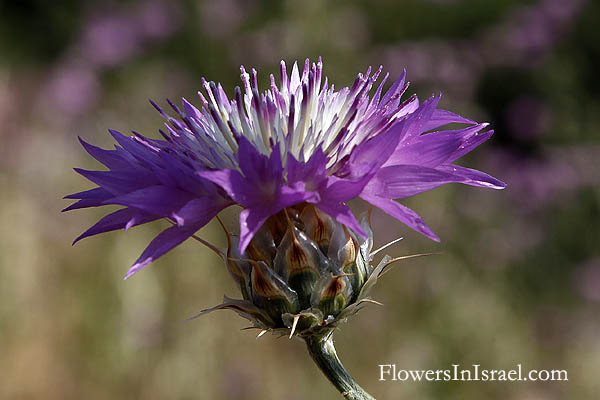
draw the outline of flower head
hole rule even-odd
[[[487,126],[437,108],[441,96],[433,96],[421,103],[414,95],[403,101],[401,97],[407,88],[404,72],[384,94],[383,89],[388,73],[370,96],[371,91],[383,68],[359,74],[352,86],[336,90],[322,74],[322,61],[315,63],[306,60],[301,74],[296,63],[288,75],[285,63],[281,61],[280,84],[270,75],[270,90],[259,93],[256,70],[248,72],[241,66],[241,74],[244,90],[236,87],[233,99],[229,99],[221,85],[203,80],[204,93],[199,93],[201,105],[198,109],[183,98],[182,108],[168,101],[177,116],[173,117],[152,103],[167,120],[162,140],[151,139],[136,133],[129,137],[110,130],[118,144],[114,150],[103,150],[81,140],[82,145],[95,158],[107,167],[107,171],[75,170],[99,187],[66,197],[79,200],[65,210],[114,204],[126,207],[106,216],[76,239],[166,218],[175,224],[154,239],[127,273],[128,277],[190,237],[226,207],[236,204],[241,205],[239,252],[242,257],[261,228],[272,221],[273,216],[292,209],[303,210],[307,204],[361,237],[367,237],[367,232],[344,202],[359,197],[433,240],[439,239],[414,211],[395,201],[453,182],[497,189],[504,188],[504,183],[482,172],[452,164],[456,160],[488,139],[494,133]],[[463,128],[455,130],[437,130],[451,123],[464,124]]]

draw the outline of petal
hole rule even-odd
[[[213,171],[197,171],[196,173],[200,176],[218,185],[233,199],[240,204],[245,206],[249,206],[254,198],[252,188],[256,189],[255,185],[248,185],[248,181],[236,170],[217,170]]]
[[[311,181],[317,185],[325,177],[326,173],[327,157],[319,147],[306,163],[300,162],[295,159],[293,155],[288,154],[287,165],[287,181],[291,184],[295,182],[302,181],[306,182]]]
[[[399,165],[395,166],[385,167],[379,170],[377,174],[368,184],[364,189],[363,193],[376,196],[393,199],[409,197],[438,187],[451,182],[461,182],[466,179],[457,175],[431,168],[414,165]]]
[[[65,196],[64,199],[95,199],[99,200],[107,198],[113,195],[105,189],[99,187],[92,189],[88,190],[79,192]]]
[[[259,203],[240,212],[240,235],[239,252],[243,253],[252,238],[268,217],[275,214],[285,208],[304,202],[309,202],[315,204],[320,201],[320,197],[318,193],[296,189],[286,186],[282,186],[274,199],[272,203]]]
[[[138,190],[119,196],[115,197],[104,202],[104,204],[118,204],[137,208],[150,213],[162,216],[167,216],[184,206],[188,202],[193,199],[193,195],[178,189],[161,185],[157,185]]]
[[[201,112],[184,98],[182,98],[182,102],[183,108],[187,117],[196,119],[197,121],[201,121],[205,120]]]
[[[127,273],[125,279],[129,278],[133,274],[160,257],[184,241],[205,225],[219,213],[226,205],[224,202],[215,202],[206,198],[189,205],[185,210],[181,211],[185,222],[183,226],[176,225],[165,230],[158,235],[148,246]],[[188,213],[192,212],[196,215],[192,218]]]
[[[281,185],[283,178],[283,167],[281,161],[281,155],[279,151],[272,151],[270,157],[265,156],[258,151],[253,144],[249,142],[244,136],[239,138],[238,160],[240,169],[248,181],[257,183],[265,181],[273,182],[276,185]],[[273,146],[276,149],[280,146]]]
[[[353,150],[349,158],[336,174],[338,177],[349,177],[353,180],[375,172],[380,166],[384,164],[393,153],[399,141],[402,130],[401,124],[396,124],[387,131],[361,143]]]
[[[383,87],[389,76],[389,71],[384,77],[380,83],[373,96],[370,103],[369,104],[368,110],[371,110],[374,106],[376,109],[379,105],[380,98],[382,91]]]
[[[153,185],[156,183],[156,179],[150,171],[143,171],[139,170],[133,171],[91,171],[78,168],[73,168],[76,172],[82,175],[89,180],[95,183],[114,195],[119,195],[134,191],[143,187]]]
[[[159,154],[162,162],[163,168],[171,184],[173,184],[180,188],[185,189],[185,191],[201,196],[215,193],[215,186],[210,182],[198,176],[195,169],[191,166],[187,165],[175,156],[166,152],[162,151]]]
[[[485,173],[480,171],[451,164],[437,167],[437,170],[451,174],[458,178],[463,179],[458,182],[468,185],[483,187],[494,189],[503,189],[507,186],[505,183]]]
[[[160,218],[160,217],[141,212],[138,210],[130,208],[125,208],[109,214],[104,217],[74,240],[73,245],[84,238],[102,233],[124,228],[130,229],[130,227],[146,223]]]
[[[143,142],[133,137],[126,136],[115,130],[109,129],[109,132],[113,137],[123,148],[127,152],[133,156],[137,161],[143,165],[148,166],[152,164],[157,164],[159,161],[157,149],[153,148],[148,142]]]
[[[321,197],[329,202],[334,202],[336,203],[348,201],[358,196],[372,178],[372,174],[370,175],[366,175],[356,180],[352,180],[342,179],[331,175],[327,180],[326,187],[322,190],[320,192]]]
[[[424,131],[428,131],[452,123],[472,124],[476,124],[476,122],[446,110],[436,109],[433,113],[430,118],[424,126]]]
[[[131,163],[126,159],[122,157],[120,153],[115,150],[105,150],[98,147],[90,144],[86,142],[80,137],[78,139],[84,148],[91,156],[104,165],[110,169],[114,170],[117,169],[124,169],[131,168]]]
[[[135,273],[163,255],[187,239],[203,226],[199,223],[191,227],[182,228],[177,226],[170,227],[162,232],[151,242],[138,259],[128,271],[124,279],[127,279]]]
[[[362,195],[361,196],[364,200],[379,208],[388,214],[399,220],[411,228],[435,241],[439,242],[440,240],[438,236],[427,226],[419,215],[411,209],[393,200],[374,196]]]
[[[475,133],[464,139],[462,144],[445,162],[449,163],[457,159],[470,152],[481,144],[486,141],[492,136],[494,132],[493,129],[485,132],[479,132]]]
[[[357,221],[349,207],[343,204],[335,203],[321,202],[315,205],[321,210],[329,215],[335,219],[340,223],[346,226],[354,231],[363,237],[367,237],[366,233],[358,221]]]
[[[481,133],[479,132],[490,124],[482,123],[458,130],[453,130],[434,132],[423,135],[416,136],[412,140],[401,143],[387,161],[385,165],[411,164],[432,167],[449,162],[469,152],[488,138],[492,134],[487,132]]]
[[[398,125],[401,130],[400,139],[398,146],[402,145],[404,143],[409,142],[416,136],[426,131],[427,126],[426,125],[433,114],[440,100],[441,95],[431,97],[422,103],[417,110],[411,113],[402,120]]]
[[[419,165],[433,167],[438,165],[448,160],[459,148],[462,142],[460,136],[456,135],[440,135],[434,133],[420,136],[415,140],[410,143],[402,144],[396,148],[393,154],[389,157],[384,166],[407,164]]]
[[[175,219],[177,223],[181,227],[196,223],[199,219],[203,219],[205,214],[215,213],[213,214],[215,215],[223,209],[233,203],[224,199],[220,200],[213,198],[206,197],[204,198],[197,198],[190,201],[184,206],[172,214],[173,219]]]
[[[271,212],[271,210],[259,209],[245,209],[240,214],[240,234],[239,251],[242,255],[253,237],[258,231],[269,217],[279,211]]]
[[[82,199],[78,201],[62,210],[62,212],[83,208],[94,207],[101,206],[105,200],[113,197],[113,194],[102,188],[98,187],[93,189],[72,194],[64,197],[66,199]]]
[[[404,70],[400,77],[399,77],[385,94],[380,103],[378,107],[384,107],[393,100],[396,99],[399,103],[401,93],[405,90],[405,86],[406,70]],[[393,107],[393,108],[397,107],[397,103]]]

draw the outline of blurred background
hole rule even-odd
[[[599,1],[547,0],[265,1],[256,0],[163,1],[0,0],[0,399],[336,399],[337,393],[311,362],[301,342],[240,330],[247,322],[228,312],[218,312],[187,323],[183,319],[238,293],[218,257],[190,240],[124,283],[121,277],[165,222],[88,239],[71,248],[71,241],[108,210],[59,212],[70,203],[61,196],[92,187],[71,169],[100,167],[78,146],[77,135],[106,148],[114,144],[106,129],[135,130],[155,138],[163,120],[146,101],[195,97],[203,76],[231,89],[239,83],[239,65],[258,68],[263,89],[282,58],[288,62],[323,56],[327,76],[339,87],[351,84],[357,72],[382,64],[396,78],[406,67],[412,91],[422,98],[443,91],[441,106],[479,121],[491,121],[496,136],[460,162],[506,180],[508,188],[500,192],[455,185],[438,189],[407,201],[443,239],[437,244],[376,212],[373,217],[377,246],[402,235],[406,238],[387,252],[393,256],[422,252],[443,253],[398,264],[373,293],[385,306],[367,308],[337,332],[338,353],[361,384],[379,399],[592,399],[600,392],[600,319],[600,97]],[[396,363],[399,369],[445,369],[454,364],[492,369],[510,369],[520,362],[524,369],[567,369],[569,382],[421,382],[379,382],[379,364]],[[217,225],[210,224],[199,235],[221,246],[226,242]],[[229,225],[235,226],[235,215],[225,213]]]

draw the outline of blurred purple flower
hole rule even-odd
[[[88,25],[84,34],[82,43],[83,57],[90,60],[93,64],[101,66],[111,66],[122,62],[133,54],[137,53],[140,48],[140,37],[135,25],[131,24],[131,19],[125,15],[107,15],[95,19]]]
[[[139,33],[146,39],[161,39],[167,37],[173,33],[178,26],[179,21],[176,12],[170,5],[170,4],[163,1],[149,1],[141,5],[136,16]]]
[[[88,110],[96,103],[100,90],[100,84],[96,75],[93,71],[79,65],[68,65],[57,69],[48,83],[44,92],[44,98],[52,101],[52,108],[58,108],[58,111],[70,115],[75,115]]]
[[[114,204],[127,207],[105,217],[75,240],[103,232],[130,227],[162,218],[170,219],[174,224],[155,238],[129,271],[127,277],[167,252],[191,236],[226,207],[235,204],[241,205],[239,250],[242,254],[253,237],[269,217],[289,207],[308,202],[360,235],[366,234],[345,202],[359,197],[433,240],[440,240],[414,211],[393,200],[412,196],[452,182],[496,189],[504,188],[504,183],[482,172],[452,164],[488,139],[494,131],[484,131],[488,124],[480,124],[437,107],[440,96],[432,96],[421,104],[415,94],[401,103],[401,97],[407,88],[404,72],[382,97],[382,88],[389,75],[384,76],[372,98],[368,95],[383,68],[359,74],[352,87],[336,91],[325,77],[322,87],[322,61],[317,63],[306,62],[301,74],[296,63],[289,76],[283,61],[279,88],[272,74],[270,90],[260,95],[256,70],[249,74],[241,67],[245,93],[236,87],[234,100],[229,100],[220,84],[202,81],[206,94],[199,93],[203,105],[199,110],[183,98],[182,109],[168,102],[180,119],[173,118],[154,105],[168,121],[162,140],[149,139],[136,133],[131,138],[111,130],[118,145],[115,150],[104,150],[81,141],[86,150],[110,171],[75,170],[100,187],[66,197],[80,200],[64,210]],[[451,123],[468,125],[462,129],[431,131]]]
[[[95,15],[84,29],[81,40],[78,44],[83,59],[95,66],[102,67],[112,67],[129,59],[139,53],[149,41],[165,38],[174,32],[178,26],[177,14],[175,8],[169,3],[157,0],[143,2],[130,9],[124,8]]]

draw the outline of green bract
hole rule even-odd
[[[202,311],[198,316],[220,309],[231,309],[252,322],[254,328],[290,336],[297,335],[304,338],[325,336],[340,323],[357,312],[366,304],[373,301],[367,295],[384,268],[391,260],[386,255],[375,269],[370,263],[373,240],[369,222],[365,215],[361,220],[362,229],[369,234],[364,240],[310,204],[302,204],[297,207],[285,209],[268,220],[252,240],[244,254],[231,254],[236,247],[229,243],[226,262],[228,269],[240,288],[242,299],[225,298],[223,303],[215,307]]]

